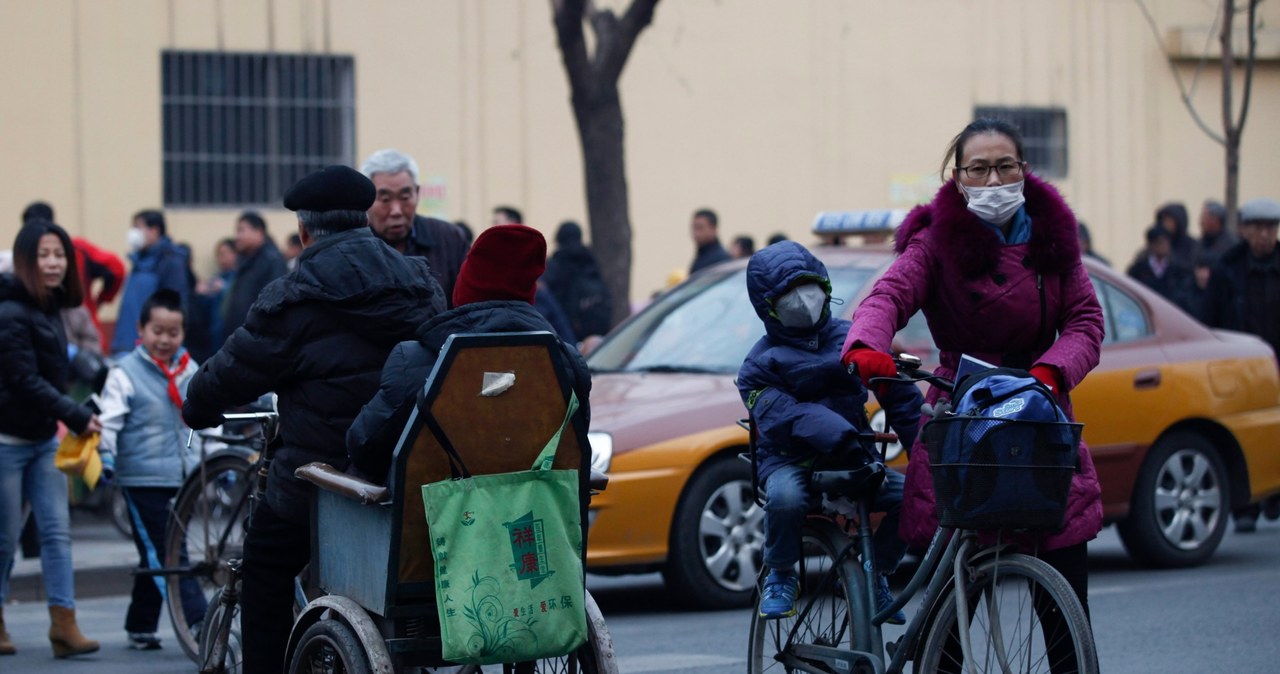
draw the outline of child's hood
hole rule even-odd
[[[797,331],[782,327],[773,311],[772,301],[807,278],[824,286],[830,295],[829,275],[825,265],[803,246],[793,241],[783,241],[764,248],[754,254],[748,263],[746,279],[748,293],[752,306],[771,336],[798,337]],[[818,327],[830,319],[829,307]],[[812,333],[812,329],[803,332]]]

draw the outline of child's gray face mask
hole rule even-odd
[[[828,299],[825,289],[816,283],[807,283],[796,287],[777,298],[774,303],[774,311],[783,327],[802,329],[814,327],[821,318]]]

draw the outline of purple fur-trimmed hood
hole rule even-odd
[[[933,237],[939,249],[953,252],[963,277],[973,278],[991,273],[995,269],[999,256],[1000,239],[995,232],[967,209],[967,203],[957,188],[953,179],[943,185],[930,203],[918,206],[909,213],[896,234],[895,249],[900,255],[915,236],[928,235]],[[1025,207],[1032,221],[1029,255],[1032,267],[1044,273],[1061,273],[1078,263],[1080,256],[1077,223],[1074,214],[1054,187],[1032,174],[1027,174],[1024,187]]]

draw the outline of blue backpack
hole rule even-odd
[[[1024,370],[996,368],[964,378],[954,392],[951,412],[929,422],[924,429],[925,441],[929,454],[939,520],[943,526],[973,529],[1061,529],[1072,477],[1077,468],[1081,424],[1071,422],[1050,391]]]

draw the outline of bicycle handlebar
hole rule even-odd
[[[898,369],[898,377],[873,377],[868,380],[867,384],[900,384],[905,383],[914,384],[923,380],[949,393],[954,391],[954,382],[948,379],[920,369],[921,365],[920,359],[909,354],[903,353],[893,359]]]

